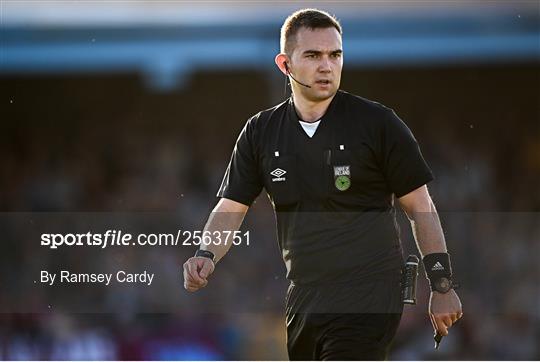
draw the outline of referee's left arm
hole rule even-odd
[[[434,204],[428,192],[427,186],[423,185],[415,190],[399,198],[399,203],[409,219],[418,248],[423,257],[430,255],[438,255],[447,253],[447,249],[440,221]],[[462,317],[462,306],[459,298],[454,289],[450,289],[447,293],[442,293],[435,291],[431,291],[429,313],[431,321],[435,330],[445,337],[448,333],[448,330],[456,321]]]

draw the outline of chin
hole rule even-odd
[[[306,94],[307,98],[311,100],[312,101],[323,101],[328,99],[332,97],[337,93],[337,89],[332,89],[334,90],[323,91],[311,92],[307,92],[310,94]]]

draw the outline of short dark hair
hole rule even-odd
[[[294,47],[295,37],[299,30],[303,27],[307,28],[311,30],[317,29],[334,28],[338,31],[341,36],[342,32],[342,28],[336,17],[324,11],[316,9],[303,9],[295,12],[286,19],[281,29],[280,44],[280,51],[289,55],[291,55]]]

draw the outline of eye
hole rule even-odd
[[[342,54],[340,53],[333,53],[330,55],[334,58],[340,58]]]
[[[317,54],[309,53],[311,54],[307,54],[306,57],[307,58],[313,59],[317,58]]]

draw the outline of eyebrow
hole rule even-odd
[[[307,50],[303,52],[304,55],[309,54],[321,55],[321,54],[325,53],[325,52],[317,50]],[[337,49],[328,52],[326,53],[333,54],[342,54],[343,52],[343,50],[341,49]]]

